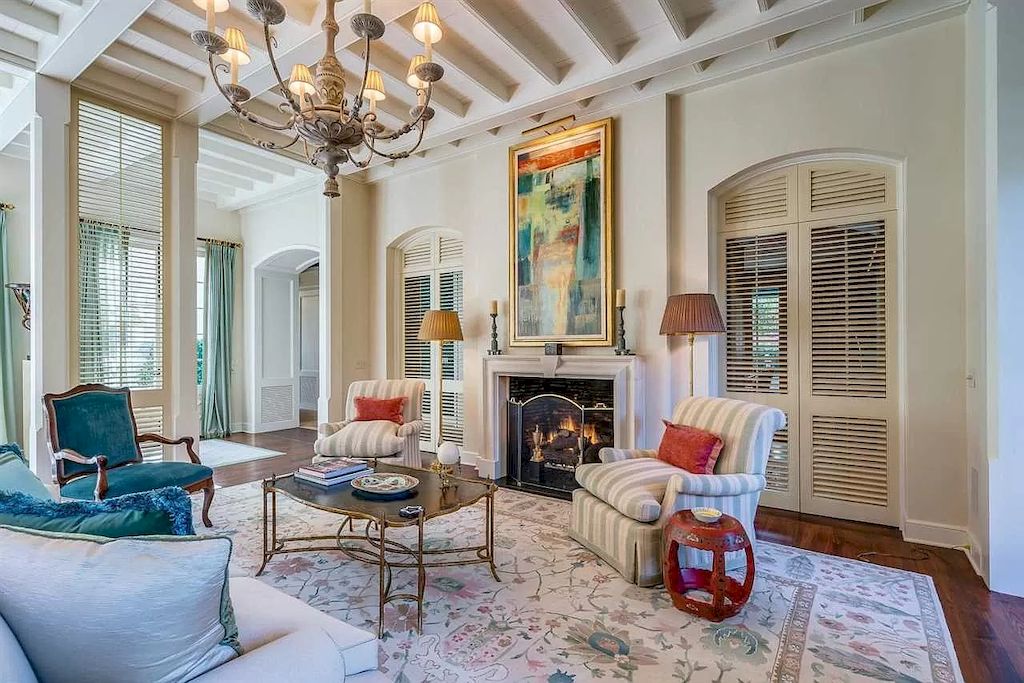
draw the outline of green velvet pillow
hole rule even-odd
[[[0,444],[0,491],[20,492],[32,497],[48,501],[53,500],[52,494],[30,469],[22,454],[20,447],[16,444]]]
[[[50,500],[41,500],[20,492],[0,491],[0,525],[5,525],[51,532],[81,534],[111,538],[158,535],[194,535],[191,502],[188,494],[179,487],[168,487],[162,489],[125,495],[100,501],[71,501],[62,503]]]

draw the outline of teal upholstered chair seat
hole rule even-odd
[[[126,388],[116,389],[97,384],[85,384],[60,394],[46,394],[43,398],[48,420],[49,439],[56,465],[56,477],[63,497],[77,499],[101,499],[169,487],[179,487],[190,493],[204,491],[203,522],[208,527],[213,526],[208,514],[214,493],[213,470],[202,464],[194,448],[194,440],[191,436],[172,440],[156,434],[139,434],[132,406],[131,391]],[[141,443],[185,446],[190,462],[143,462]]]
[[[108,470],[106,498],[171,486],[187,488],[212,477],[213,472],[211,467],[182,462],[158,462],[124,466]],[[92,499],[96,485],[97,473],[75,478],[60,488],[61,497],[77,499]]]

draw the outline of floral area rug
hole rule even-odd
[[[497,494],[495,544],[500,583],[496,582],[485,565],[428,569],[423,635],[415,633],[415,604],[388,605],[379,668],[395,682],[505,682],[576,683],[599,681],[748,683],[753,682],[842,682],[875,681],[952,683],[963,681],[934,586],[928,576],[762,542],[758,544],[756,581],[750,601],[740,614],[718,625],[674,609],[664,588],[639,588],[624,581],[613,569],[567,536],[569,503],[501,489]],[[327,613],[369,631],[377,630],[378,569],[330,551],[276,556],[260,579]],[[218,490],[211,515],[217,527],[210,531],[234,538],[233,569],[253,574],[260,564],[262,505],[258,483]],[[431,549],[482,543],[483,503],[428,522],[425,540]],[[279,496],[279,531],[284,536],[335,533],[338,517]],[[415,593],[415,569],[395,571],[396,590]],[[392,530],[394,539],[411,543],[415,530]]]

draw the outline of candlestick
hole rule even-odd
[[[633,351],[626,347],[624,319],[624,305],[617,305],[618,317],[618,330],[617,341],[615,351],[615,355],[634,355]],[[619,290],[623,295],[624,299],[624,290]]]
[[[490,348],[487,353],[490,355],[501,355],[502,353],[498,346],[497,327],[496,321],[497,315],[496,307],[497,302],[492,302],[491,313],[489,314],[491,318],[491,337]]]

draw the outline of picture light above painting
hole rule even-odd
[[[612,270],[613,256],[612,205],[612,119],[605,119],[512,147],[509,160],[510,222],[509,232],[510,338],[511,346],[542,346],[553,341],[572,346],[612,346]]]

